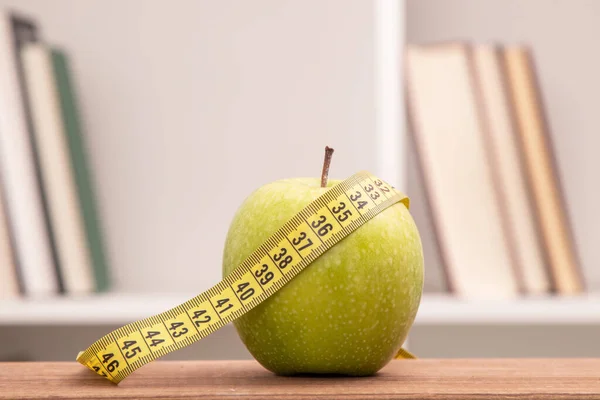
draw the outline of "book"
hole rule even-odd
[[[51,51],[45,44],[32,42],[24,45],[21,51],[27,92],[30,106],[43,186],[47,201],[52,233],[55,243],[64,291],[71,294],[84,294],[94,290],[94,282],[91,262],[82,214],[77,191],[61,109],[59,94],[54,76],[54,71]]]
[[[498,198],[486,150],[480,110],[476,99],[472,69],[467,46],[460,43],[449,43],[434,45],[408,45],[406,55],[406,93],[410,131],[416,146],[420,168],[423,172],[425,186],[434,226],[452,291],[461,297],[480,298],[504,298],[519,296],[520,288],[514,268],[513,258],[502,219],[501,206],[502,199]]]
[[[20,275],[25,293],[31,295],[47,295],[55,293],[60,289],[51,239],[49,234],[44,201],[38,179],[38,168],[35,157],[35,147],[29,131],[28,112],[23,92],[22,70],[20,64],[19,50],[23,43],[36,40],[36,32],[35,24],[28,20],[0,9],[0,170],[11,228],[13,234]]]
[[[20,291],[19,283],[16,270],[16,260],[14,257],[12,239],[6,212],[6,207],[3,194],[2,186],[0,183],[0,299],[15,297],[19,295]]]
[[[538,233],[533,205],[526,177],[525,167],[521,158],[517,134],[506,87],[506,77],[501,57],[502,48],[492,45],[480,44],[473,46],[471,59],[474,64],[478,100],[483,113],[482,123],[487,142],[488,157],[492,163],[498,190],[502,201],[502,218],[509,233],[507,237],[515,254],[515,263],[520,273],[525,292],[534,295],[549,293],[551,286],[550,278],[546,266],[545,256]]]
[[[62,115],[75,179],[79,202],[83,217],[87,242],[91,255],[96,288],[97,291],[107,291],[110,286],[110,277],[108,260],[101,223],[100,212],[97,204],[93,176],[88,160],[83,128],[77,103],[75,86],[71,79],[72,75],[68,58],[64,52],[55,48],[52,52],[52,59],[56,83],[58,89]]]
[[[543,243],[552,277],[555,291],[562,294],[578,294],[584,289],[574,242],[553,151],[549,127],[544,115],[541,94],[532,57],[529,50],[522,46],[509,46],[504,49],[502,59],[505,66],[510,97],[512,101],[521,152],[525,165],[527,181],[531,188],[538,227]]]

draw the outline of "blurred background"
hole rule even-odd
[[[425,250],[425,294],[409,340],[409,348],[420,357],[567,357],[600,356],[600,296],[599,248],[600,218],[595,208],[600,199],[600,187],[593,175],[598,170],[597,95],[600,91],[600,60],[595,42],[600,33],[600,3],[591,0],[527,1],[428,0],[224,1],[184,0],[0,0],[3,21],[0,28],[1,75],[0,90],[0,130],[31,140],[34,151],[5,135],[0,141],[4,207],[4,253],[4,285],[0,289],[0,360],[71,360],[100,336],[126,323],[163,311],[205,290],[220,280],[222,244],[235,209],[253,189],[279,178],[320,175],[325,144],[335,148],[330,177],[343,178],[366,168],[409,194]],[[501,265],[505,272],[448,254],[453,238],[479,231],[439,222],[446,212],[435,197],[472,154],[454,153],[456,168],[431,164],[439,134],[419,118],[437,118],[433,98],[418,95],[427,92],[425,65],[444,66],[446,53],[433,50],[440,43],[525,46],[533,57],[548,146],[540,151],[554,160],[550,183],[560,190],[558,229],[572,233],[561,242],[547,241],[540,202],[526,147],[514,144],[528,202],[543,272],[535,292],[516,277],[530,265]],[[167,357],[171,359],[230,359],[251,358],[229,325],[204,340]],[[458,135],[455,144],[460,149],[462,139],[481,142],[488,189],[495,194],[495,211],[504,204],[492,176],[508,155],[489,156],[489,140]],[[460,289],[476,283],[479,267],[494,283],[497,276],[511,276],[494,297]],[[510,235],[522,227],[518,219],[501,229],[510,264],[518,259],[518,241]],[[61,260],[56,283],[54,267],[42,268],[30,256],[34,241],[47,260]],[[572,255],[570,263],[551,260],[555,245]],[[450,75],[448,87],[435,87],[452,99],[460,89]],[[525,134],[516,108],[511,133],[520,138]],[[415,71],[411,95],[406,95],[407,68]],[[485,96],[473,97],[471,111],[483,107]],[[561,291],[563,275],[571,275],[571,289]],[[451,111],[439,116],[462,127]],[[477,117],[479,132],[492,129]],[[405,53],[408,44],[415,52],[414,63]],[[445,175],[427,175],[431,168],[445,171]],[[63,160],[74,170],[55,168]],[[76,258],[87,257],[86,272]],[[51,232],[40,239],[35,234]]]

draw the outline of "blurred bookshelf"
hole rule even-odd
[[[319,166],[322,143],[336,147],[335,176],[344,177],[364,168],[407,190],[404,156],[411,151],[403,134],[404,113],[401,84],[399,48],[406,41],[446,40],[443,24],[426,23],[441,3],[408,1],[408,17],[416,17],[404,38],[405,10],[394,9],[394,2],[378,1],[377,6],[393,4],[391,10],[356,2],[336,37],[328,27],[337,16],[339,3],[331,2],[316,14],[311,6],[289,5],[288,13],[299,17],[288,20],[267,19],[264,31],[235,20],[206,40],[190,27],[209,26],[213,17],[198,4],[188,3],[193,23],[172,25],[162,33],[154,25],[135,25],[137,12],[98,1],[51,6],[41,1],[0,0],[0,4],[32,12],[47,29],[48,37],[66,45],[81,72],[84,108],[90,118],[90,136],[103,206],[116,291],[79,296],[0,299],[0,360],[14,346],[20,351],[30,350],[36,359],[68,359],[110,329],[167,310],[220,280],[220,250],[231,214],[246,194],[268,180],[306,174],[306,165]],[[531,296],[500,300],[463,299],[447,294],[425,293],[415,323],[415,335],[433,331],[440,338],[456,326],[461,336],[476,338],[472,326],[505,327],[519,332],[518,340],[530,344],[532,351],[550,351],[552,346],[530,340],[525,333],[530,327],[567,327],[581,333],[600,326],[600,295]],[[175,67],[161,61],[176,58],[160,54],[183,39],[193,59]],[[126,42],[138,28],[151,37],[145,42],[164,47],[141,49],[159,57],[154,61],[129,50],[139,44]],[[208,342],[219,350],[240,344],[230,324],[217,337],[227,343]],[[80,25],[100,21],[90,29],[64,24],[64,16],[73,7]],[[284,42],[306,26],[318,26],[302,35],[300,51]],[[163,120],[174,124],[165,164]],[[160,17],[173,11],[178,22],[181,13],[157,2],[150,12]],[[284,70],[301,71],[302,85],[290,87]],[[56,348],[46,346],[37,339],[48,330],[55,332]],[[577,212],[590,234],[579,236],[586,242],[594,238],[594,225]],[[220,195],[218,212],[211,212],[215,198],[206,197],[206,186]],[[210,103],[197,105],[199,92],[211,92]],[[233,55],[228,56],[211,41],[228,43]],[[290,140],[273,141],[272,132],[284,130]],[[110,66],[117,58],[132,71],[120,71]],[[244,81],[247,87],[231,89],[231,76]],[[282,30],[282,42],[271,41],[272,29]],[[224,161],[218,175],[198,172],[214,170],[214,165]],[[248,22],[261,13],[244,8]],[[318,71],[301,61],[319,59]],[[567,178],[581,173],[572,162]],[[154,82],[152,63],[164,78]],[[113,25],[104,23],[115,14],[123,17]],[[280,49],[284,55],[271,55],[270,46]],[[265,92],[264,105],[255,99],[257,94]],[[80,40],[72,29],[80,29],[85,33]],[[372,140],[365,141],[365,132],[374,132]],[[218,5],[211,5],[214,13],[224,12]],[[581,189],[570,198],[580,201]],[[572,148],[595,148],[578,143]],[[587,260],[593,246],[587,243]],[[371,70],[372,49],[376,59]],[[456,347],[457,355],[467,347]],[[201,108],[207,115],[196,116]],[[185,74],[198,80],[189,82]],[[264,67],[273,64],[277,71]],[[206,131],[217,134],[197,135]]]

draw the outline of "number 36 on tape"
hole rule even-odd
[[[382,211],[398,202],[403,202],[408,208],[408,198],[390,185],[367,172],[362,171],[334,186],[299,212],[270,237],[239,266],[215,286],[180,305],[163,313],[126,325],[102,337],[77,356],[77,361],[117,384],[138,368],[162,356],[196,342],[241,316],[279,290],[318,257],[353,231]],[[401,350],[396,358],[412,358],[411,353]],[[293,256],[288,251],[292,246],[296,251]]]

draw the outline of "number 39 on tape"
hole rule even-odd
[[[360,172],[334,186],[305,207],[271,236],[238,267],[215,286],[180,305],[163,313],[126,325],[102,337],[77,356],[77,361],[117,384],[138,368],[162,356],[196,342],[241,316],[274,294],[324,252],[379,213],[396,203],[403,202],[408,208],[408,198],[390,185],[367,172]],[[412,358],[411,353],[401,350],[396,358]]]

